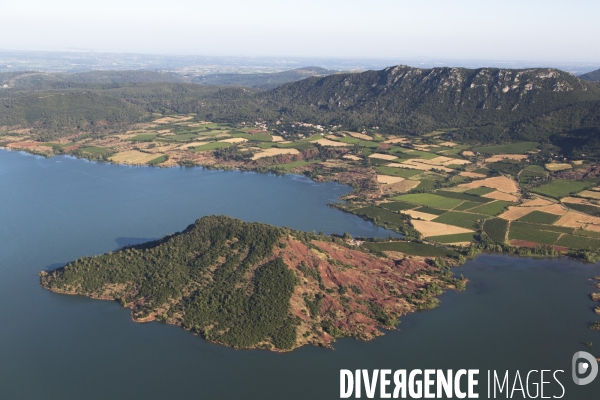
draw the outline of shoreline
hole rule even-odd
[[[278,176],[293,175],[306,178],[315,183],[323,183],[329,181],[348,187],[351,190],[343,196],[352,196],[360,191],[347,184],[342,183],[334,176],[330,179],[320,181],[306,175],[289,172],[282,173],[273,171],[258,171],[252,168],[226,167],[212,164],[204,165],[173,165],[163,166],[159,165],[137,164],[121,163],[110,160],[104,160],[92,159],[82,156],[67,154],[40,154],[34,151],[28,151],[28,149],[13,149],[2,146],[0,149],[8,152],[23,153],[29,155],[43,157],[48,159],[61,156],[73,159],[96,163],[137,168],[141,167],[156,168],[201,168],[202,170],[213,171],[231,172],[235,171],[242,172],[248,172],[260,174],[268,174]],[[600,258],[591,261],[574,255],[574,251],[555,255],[541,254],[518,254],[519,249],[530,249],[532,248],[513,246],[505,244],[507,248],[515,249],[513,253],[501,252],[490,250],[479,250],[475,255],[465,257],[470,259],[482,253],[504,255],[509,255],[517,257],[558,259],[564,257],[586,264],[594,264],[600,262]],[[390,228],[385,225],[378,224],[371,218],[353,213],[344,207],[344,197],[339,197],[337,203],[329,203],[327,206],[358,217],[365,221],[369,221],[373,225],[403,236],[399,239],[406,236],[405,232]],[[464,246],[444,246],[434,242],[422,240],[422,242],[435,247],[457,250],[463,253],[469,249]],[[376,238],[362,238],[365,239],[378,239]],[[382,241],[381,237],[378,241]],[[460,261],[458,265],[462,264]]]

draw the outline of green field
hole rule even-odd
[[[494,216],[501,213],[509,206],[515,203],[499,200],[497,200],[471,209],[468,211],[471,212],[485,214],[490,216]]]
[[[364,247],[374,251],[396,251],[417,256],[432,257],[455,257],[459,255],[455,251],[421,243],[409,242],[379,242],[375,243],[369,242],[364,243]]]
[[[237,138],[244,138],[250,141],[270,142],[272,139],[270,134],[247,134],[241,133],[239,134],[235,134],[231,135],[232,137]]]
[[[503,145],[485,146],[479,147],[475,147],[473,150],[477,152],[488,154],[522,154],[527,151],[531,151],[537,149],[540,143],[534,142],[519,142]]]
[[[416,191],[423,191],[421,192],[427,191],[431,191],[436,188],[436,184],[437,182],[436,180],[428,179],[421,179],[419,183],[413,190]]]
[[[232,144],[231,143],[221,142],[213,142],[195,147],[192,151],[193,152],[200,152],[213,150],[221,148],[226,148],[231,146]]]
[[[548,196],[554,198],[558,199],[578,192],[593,185],[593,183],[573,180],[555,180],[550,183],[531,189],[532,192]]]
[[[431,241],[442,243],[450,243],[469,242],[473,241],[475,233],[463,233],[461,234],[457,234],[447,235],[428,237],[427,239]]]
[[[400,228],[404,226],[404,220],[403,216],[399,214],[380,207],[374,206],[367,206],[351,211],[354,213],[361,216],[371,219],[376,223],[385,227]]]
[[[318,162],[320,161],[318,160],[307,161],[303,160],[299,160],[291,163],[283,164],[277,164],[276,167],[278,168],[282,168],[287,171],[289,171],[294,168],[297,167],[308,165]]]
[[[492,218],[485,221],[483,228],[483,230],[493,241],[498,242],[504,242],[506,237],[506,233],[508,229],[508,221],[503,219],[496,218]]]
[[[110,152],[110,150],[109,149],[95,146],[92,146],[88,147],[84,147],[77,150],[80,152],[94,154],[105,154]]]
[[[450,211],[433,220],[435,222],[443,223],[447,224],[461,227],[469,229],[476,229],[479,220],[484,220],[488,217],[486,215],[478,214],[473,214],[458,212]]]
[[[515,239],[536,242],[536,243],[547,244],[551,245],[555,243],[561,234],[557,232],[553,232],[540,230],[535,228],[534,225],[528,224],[519,225],[513,222],[510,227],[509,235],[509,239]]]
[[[401,168],[390,167],[380,166],[376,166],[376,170],[382,174],[386,175],[402,177],[406,178],[410,178],[423,173],[422,171],[417,170],[413,170]]]
[[[411,158],[434,159],[433,158],[439,157],[440,156],[434,153],[417,150],[415,150],[405,149],[404,152]]]
[[[559,216],[552,214],[539,211],[534,211],[518,219],[518,221],[535,223],[552,225],[552,224],[559,219]]]
[[[401,201],[396,201],[394,202],[380,203],[379,206],[393,211],[399,211],[416,208],[418,206],[414,204]]]
[[[404,201],[409,202],[416,204],[427,206],[434,208],[447,209],[451,209],[455,207],[461,203],[461,200],[444,197],[440,196],[436,194],[426,193],[419,193],[417,194],[408,194],[395,197],[394,196],[394,200]]]
[[[126,140],[132,141],[136,141],[147,142],[152,141],[155,137],[156,139],[157,134],[141,134],[137,135]]]
[[[442,191],[441,190],[436,192],[439,196],[455,199],[481,203],[488,203],[493,201],[493,199],[484,198],[479,196],[476,196],[458,192],[454,192]]]
[[[181,142],[190,141],[195,139],[199,139],[199,136],[195,134],[191,133],[186,133],[188,134],[174,135],[159,138],[162,141],[172,141]]]
[[[416,211],[422,212],[435,215],[441,215],[447,212],[447,210],[442,210],[429,207],[425,206],[424,206],[416,209]]]
[[[334,139],[334,140],[341,142],[350,144],[359,143],[361,142],[361,140],[356,138],[350,137],[343,137]]]
[[[582,204],[562,203],[567,207],[572,209],[578,211],[594,216],[600,216],[600,207],[593,206],[591,205]]]
[[[275,147],[280,148],[294,148],[300,151],[308,149],[314,147],[314,146],[315,145],[308,141],[299,141],[301,142],[297,142],[282,144],[275,144]]]
[[[514,221],[511,223],[511,227],[517,227],[525,229],[530,229],[528,228],[534,229],[554,232],[561,233],[573,234],[574,228],[559,226],[539,224],[535,223],[527,223],[518,221]]]
[[[157,157],[158,158],[152,160],[147,163],[150,165],[156,165],[164,162],[168,160],[168,156],[164,155],[163,156]]]
[[[588,250],[596,251],[600,245],[600,240],[591,238],[585,238],[580,236],[576,236],[564,234],[556,243],[556,245],[570,248],[580,250]]]
[[[464,202],[457,206],[458,207],[453,208],[453,210],[458,211],[462,211],[467,210],[472,208],[477,207],[481,205],[481,203],[477,202],[468,201],[464,201]]]
[[[368,141],[360,141],[359,144],[360,147],[364,147],[374,149],[374,148],[378,148],[380,145],[379,143]]]

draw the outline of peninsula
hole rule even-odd
[[[284,352],[307,344],[329,347],[338,337],[351,337],[368,340],[382,334],[379,328],[394,329],[401,315],[437,306],[438,301],[435,297],[447,289],[464,289],[465,280],[456,278],[447,268],[455,262],[452,258],[412,257],[397,254],[391,257],[356,246],[356,242],[348,238],[318,235],[257,223],[249,223],[224,216],[208,216],[200,219],[183,231],[146,244],[128,247],[106,255],[82,258],[54,271],[40,273],[42,286],[57,293],[85,295],[97,299],[116,300],[130,309],[134,320],[140,322],[157,320],[181,326],[213,342],[236,348],[260,348]]]

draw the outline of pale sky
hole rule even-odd
[[[100,1],[64,0],[0,0],[0,49],[23,50],[60,50],[74,48],[113,52],[152,53],[235,56],[269,56],[382,58],[430,57],[434,58],[593,62],[600,62],[600,0],[507,0],[503,1],[439,0],[305,0],[284,1],[264,0],[213,0],[209,1],[169,0],[104,0]]]

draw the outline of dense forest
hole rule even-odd
[[[448,271],[422,262],[409,262],[398,264],[369,254],[367,250],[351,249],[338,238],[306,233],[259,223],[249,223],[224,216],[209,216],[200,219],[183,231],[149,243],[127,247],[105,255],[81,258],[53,271],[41,273],[41,285],[55,292],[87,295],[95,298],[116,300],[131,309],[134,319],[139,321],[160,320],[179,325],[201,335],[214,342],[238,348],[264,348],[286,350],[307,343],[324,345],[341,335],[369,338],[379,335],[376,326],[391,327],[397,323],[397,317],[411,310],[429,308],[437,304],[435,297],[447,287],[465,286]],[[350,258],[334,255],[339,248]]]
[[[156,82],[158,72],[135,79],[135,74],[122,73],[109,79],[98,73],[89,73],[75,81],[10,85],[15,80],[6,74],[0,78],[8,86],[0,91],[0,126],[37,128],[45,141],[60,135],[68,135],[75,129],[99,133],[144,120],[147,113],[194,113],[201,119],[219,122],[264,121],[270,123],[278,121],[301,121],[324,125],[341,125],[350,130],[376,129],[384,133],[418,135],[441,129],[452,130],[448,138],[473,143],[489,144],[516,141],[535,141],[560,146],[566,154],[582,154],[597,156],[600,152],[596,139],[600,123],[600,86],[555,69],[506,70],[490,68],[473,69],[449,68],[422,69],[399,66],[382,70],[351,74],[343,73],[320,77],[312,77],[267,91],[231,86],[210,86],[179,82]],[[173,77],[164,75],[167,81]]]

